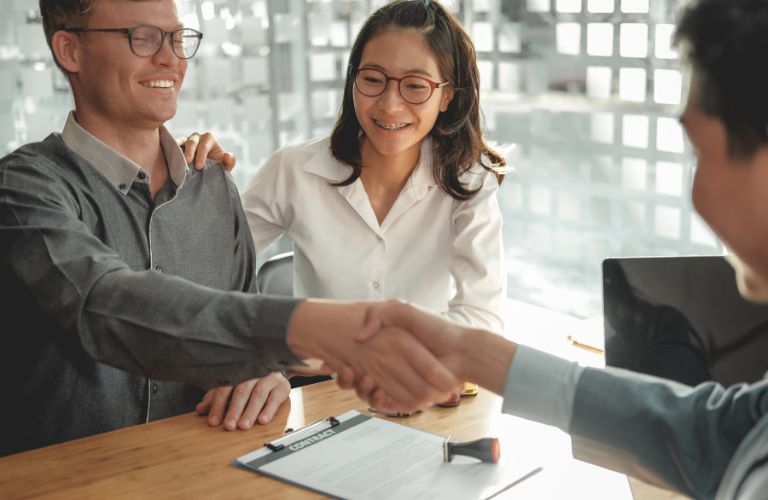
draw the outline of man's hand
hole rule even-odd
[[[218,426],[223,420],[225,429],[230,430],[243,429],[250,429],[254,423],[266,424],[270,422],[279,407],[288,397],[290,390],[290,382],[280,373],[276,372],[261,378],[257,378],[246,381],[234,387],[230,386],[221,387],[208,391],[196,408],[196,412],[200,415],[208,414],[208,423],[212,426]]]
[[[355,341],[355,336],[363,327],[366,309],[374,303],[358,303],[348,304],[307,300],[298,305],[289,324],[287,340],[292,350],[301,357],[323,359],[328,366],[337,371],[349,366],[357,375],[370,377],[389,398],[388,409],[406,411],[419,409],[446,398],[461,387],[462,381],[403,327],[383,326],[381,333],[363,343]]]
[[[186,162],[191,165],[194,159],[194,168],[197,170],[202,170],[205,164],[206,157],[220,163],[227,171],[232,171],[236,164],[236,159],[234,155],[225,151],[224,149],[209,131],[201,135],[197,133],[190,134],[187,138],[183,138],[177,141],[183,150]]]
[[[470,379],[498,394],[502,393],[506,380],[506,375],[515,353],[517,345],[487,331],[467,328],[420,309],[398,301],[390,301],[371,305],[366,311],[365,324],[355,339],[366,344],[378,336],[386,334],[385,329],[393,327],[399,327],[411,333],[460,379]],[[354,388],[360,398],[369,401],[374,406],[387,409],[394,403],[394,396],[367,374],[361,374],[352,366],[337,368],[338,375],[337,382],[341,388]]]
[[[467,380],[461,344],[465,328],[419,308],[397,300],[391,300],[373,304],[367,309],[364,326],[356,336],[356,341],[368,343],[379,335],[385,335],[387,330],[396,327],[406,330],[435,355],[439,361],[453,373],[459,380]],[[351,367],[346,366],[339,369],[337,373],[337,382],[340,387],[346,389],[354,389],[359,397],[377,408],[390,409],[397,409],[396,397],[381,386],[369,374],[361,375]]]

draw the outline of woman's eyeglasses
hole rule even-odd
[[[410,75],[401,78],[391,77],[378,70],[370,68],[361,68],[356,70],[355,79],[355,85],[359,92],[368,97],[376,97],[382,95],[385,91],[390,81],[394,81],[398,83],[398,90],[403,99],[409,103],[414,104],[421,104],[430,99],[435,89],[447,86],[449,82],[438,83],[423,77]]]

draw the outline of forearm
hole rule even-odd
[[[293,299],[268,298],[234,292],[223,292],[196,285],[182,279],[153,272],[114,271],[105,275],[88,294],[77,329],[81,342],[90,355],[99,361],[130,371],[155,378],[193,383],[205,387],[235,383],[282,369],[298,361],[285,342],[286,326],[297,301]]]

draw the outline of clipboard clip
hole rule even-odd
[[[287,435],[266,443],[263,445],[273,452],[279,451],[285,448],[286,444],[300,440],[304,435],[313,434],[321,430],[328,429],[338,426],[341,422],[336,418],[331,416],[327,418],[320,420],[294,431]]]

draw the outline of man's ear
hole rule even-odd
[[[77,34],[64,31],[58,31],[53,34],[51,41],[51,46],[54,57],[61,67],[69,73],[75,73],[79,72],[80,62],[82,56],[80,48],[81,42]]]

